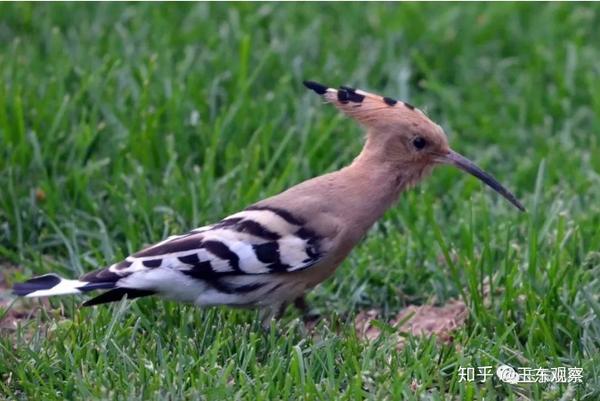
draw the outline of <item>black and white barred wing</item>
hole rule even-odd
[[[130,298],[158,292],[182,300],[196,300],[200,291],[217,291],[221,293],[233,293],[258,287],[258,275],[293,272],[308,268],[323,258],[323,240],[306,226],[304,222],[285,210],[265,207],[252,207],[228,217],[216,224],[196,229],[184,235],[174,236],[134,254],[108,268],[89,273],[76,280],[66,280],[54,275],[48,275],[36,278],[15,287],[15,292],[20,295],[31,296],[43,296],[84,292],[99,288],[114,289],[87,303],[94,304],[116,300],[127,294]]]
[[[209,276],[214,275],[282,273],[300,270],[312,266],[321,258],[319,246],[321,242],[317,235],[304,227],[303,222],[280,210],[262,209],[249,209],[226,218],[217,224],[196,229],[184,235],[171,237],[164,241],[128,257],[125,261],[111,268],[115,273],[120,274],[159,268],[173,269],[184,273],[197,274]]]

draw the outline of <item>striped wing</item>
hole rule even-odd
[[[82,277],[82,281],[103,281],[102,275],[113,282],[136,273],[160,268],[175,270],[191,277],[210,281],[226,275],[248,275],[293,272],[308,268],[318,262],[323,256],[321,251],[322,239],[315,233],[306,227],[303,221],[284,210],[275,208],[254,206],[226,218],[214,225],[199,228],[182,235],[170,237],[164,241],[145,249],[106,269],[90,273]]]

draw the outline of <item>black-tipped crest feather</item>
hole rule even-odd
[[[318,94],[321,95],[325,94],[328,88],[328,87],[313,81],[306,80],[302,82],[307,88],[312,90]]]

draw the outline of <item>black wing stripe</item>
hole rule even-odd
[[[143,260],[142,262],[145,267],[152,268],[157,268],[161,266],[163,260],[161,259],[150,259],[148,260]]]
[[[227,218],[212,226],[210,230],[228,227],[232,226],[238,223],[244,219],[241,217],[233,217],[231,218]]]
[[[136,258],[144,257],[161,256],[167,254],[189,251],[200,248],[202,245],[202,237],[199,235],[192,235],[181,238],[177,238],[159,245],[145,249],[133,255]]]
[[[268,229],[264,226],[256,221],[247,219],[240,222],[231,228],[239,232],[251,234],[251,235],[269,240],[277,240],[281,238],[280,235]]]
[[[223,293],[230,294],[234,293],[235,289],[222,282],[220,279],[222,274],[218,275],[212,270],[211,265],[209,261],[204,261],[190,270],[180,271],[185,275],[204,282],[212,287],[216,290]]]
[[[258,260],[266,264],[269,269],[275,271],[287,271],[291,266],[281,263],[280,256],[280,251],[278,242],[273,242],[268,242],[263,244],[253,245],[253,249],[255,253]]]
[[[296,231],[295,235],[304,240],[307,241],[306,254],[312,259],[316,259],[320,257],[320,253],[319,246],[321,239],[321,237],[311,230],[305,227],[301,227],[300,229]]]
[[[223,260],[227,260],[231,268],[235,271],[239,273],[244,273],[240,270],[239,263],[239,258],[237,254],[233,252],[223,243],[219,241],[215,240],[207,240],[202,243],[202,247],[209,252]]]
[[[244,210],[267,210],[273,212],[286,221],[291,224],[301,226],[306,223],[303,220],[295,216],[290,212],[284,209],[270,206],[250,206]]]
[[[194,265],[193,269],[187,270],[182,270],[181,273],[194,278],[204,280],[209,280],[214,279],[217,274],[213,269],[210,261],[203,261]]]
[[[250,234],[251,235],[269,240],[277,240],[281,238],[280,235],[270,230],[260,223],[250,219],[245,219],[242,217],[226,218],[218,223],[212,228],[213,230],[226,228],[237,232]]]
[[[270,242],[266,243],[257,245],[253,245],[253,249],[256,255],[258,260],[266,264],[270,264],[272,263],[279,262],[280,258],[279,251],[279,246],[277,242]]]
[[[199,264],[200,262],[197,252],[192,254],[178,257],[179,261],[185,264],[191,265],[194,266]]]
[[[110,270],[110,268],[106,268],[99,270],[93,271],[85,274],[79,278],[80,281],[91,282],[115,282],[121,279],[123,277]],[[117,269],[120,263],[116,265]]]
[[[248,284],[240,286],[234,288],[234,292],[237,293],[246,293],[254,291],[259,289],[265,286],[267,282],[262,282],[264,283],[256,283]]]

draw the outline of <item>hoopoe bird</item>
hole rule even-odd
[[[182,235],[175,235],[142,250],[111,266],[88,273],[76,280],[65,279],[55,274],[46,274],[15,285],[13,290],[16,295],[30,297],[85,293],[94,290],[109,290],[83,304],[87,306],[152,295],[193,303],[202,307],[222,305],[261,308],[262,327],[268,327],[273,317],[280,317],[288,304],[292,302],[305,313],[309,309],[303,297],[308,291],[329,277],[365,235],[369,229],[397,199],[400,193],[423,179],[436,165],[452,165],[480,179],[519,209],[525,210],[519,201],[495,179],[466,158],[450,149],[444,130],[418,109],[408,103],[343,86],[336,90],[309,80],[303,84],[362,125],[367,133],[364,148],[351,164],[337,171],[310,179],[292,187],[279,194],[260,201],[214,224],[194,229]]]

